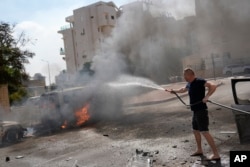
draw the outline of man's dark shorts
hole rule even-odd
[[[193,130],[201,131],[202,132],[209,131],[208,127],[209,123],[208,111],[206,110],[203,110],[199,111],[193,111],[193,113],[192,126]]]

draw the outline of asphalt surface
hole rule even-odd
[[[214,137],[222,159],[220,162],[211,162],[203,161],[203,157],[190,157],[190,154],[195,151],[195,142],[192,134],[191,125],[191,111],[171,95],[161,91],[157,90],[135,97],[138,101],[130,100],[126,100],[126,104],[124,108],[124,114],[121,118],[111,121],[104,121],[73,130],[64,130],[57,133],[42,137],[32,137],[26,138],[21,142],[0,148],[0,167],[76,167],[76,166],[83,167],[143,167],[152,166],[156,167],[165,166],[169,167],[186,166],[192,166],[196,167],[205,166],[209,166],[220,167],[229,166],[229,150],[250,150],[250,145],[240,145],[234,118],[232,111],[210,104],[209,103],[210,129],[211,133]],[[222,84],[210,99],[226,105],[234,104],[229,79],[222,79]],[[209,156],[211,152],[209,147],[203,139],[203,147],[205,155]],[[242,93],[250,92],[249,85],[241,85]],[[181,83],[167,86],[170,87],[180,86],[184,83]],[[184,95],[183,99],[188,102],[188,97]],[[130,105],[135,103],[141,103],[141,105]],[[9,157],[10,161],[6,162],[6,157]],[[153,102],[149,104],[151,98]],[[143,102],[147,102],[144,106]]]

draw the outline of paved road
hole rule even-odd
[[[221,163],[209,163],[200,161],[200,158],[190,158],[189,154],[195,150],[195,143],[192,136],[190,123],[191,121],[191,112],[177,100],[173,100],[162,103],[132,107],[125,107],[124,116],[117,120],[100,122],[93,125],[69,131],[68,130],[55,134],[49,136],[28,138],[20,143],[6,147],[0,148],[0,166],[17,167],[15,166],[24,167],[34,166],[41,167],[111,167],[141,167],[150,166],[151,161],[153,167],[164,166],[200,166],[204,165],[213,166],[228,166],[229,158],[229,150],[250,150],[250,145],[240,145],[237,134],[231,132],[236,132],[236,128],[233,115],[231,111],[209,104],[210,126],[211,133],[215,136],[215,140],[220,149],[222,159]],[[233,102],[229,80],[225,79],[223,85],[219,87],[217,91],[211,99],[227,105],[232,104]],[[204,150],[207,155],[210,155],[210,150],[204,141]],[[152,99],[156,98],[158,92],[152,92]],[[5,162],[6,156],[10,157],[10,162]],[[19,155],[24,156],[22,159],[14,159]],[[245,85],[244,89],[248,91],[249,85]],[[183,100],[188,101],[187,96]],[[139,151],[144,150],[143,154]]]

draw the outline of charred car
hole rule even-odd
[[[59,90],[45,93],[40,96],[39,104],[39,108],[41,116],[41,123],[42,127],[37,131],[41,131],[43,129],[50,132],[57,131],[61,129],[79,127],[91,122],[105,119],[114,118],[121,114],[122,106],[122,101],[119,93],[113,90],[106,86],[95,87],[91,86],[87,86],[83,87],[76,87]]]
[[[16,122],[12,121],[0,121],[0,134],[1,144],[8,143],[13,143],[18,141],[21,140],[24,136],[25,131],[27,131],[27,129],[23,128],[22,125]]]

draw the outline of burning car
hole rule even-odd
[[[8,143],[13,143],[18,141],[24,137],[24,132],[27,131],[26,129],[22,127],[23,126],[18,123],[13,121],[0,121],[0,136],[1,142],[2,144],[7,142]]]
[[[39,105],[41,117],[41,123],[43,129],[51,132],[60,130],[61,129],[71,128],[78,127],[82,126],[89,122],[93,122],[101,119],[105,119],[109,117],[115,117],[120,114],[120,110],[122,109],[122,101],[118,93],[113,91],[107,87],[98,87],[86,86],[84,87],[75,87],[56,91],[45,93],[40,96]]]

